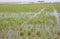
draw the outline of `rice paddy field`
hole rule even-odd
[[[0,4],[0,39],[60,39],[60,4],[55,4],[57,3],[53,4]]]

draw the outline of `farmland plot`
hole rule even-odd
[[[22,13],[20,12],[20,13],[0,13],[0,39],[60,39],[59,35],[60,36],[60,15],[59,12],[56,10],[55,7],[51,7],[52,9],[49,8],[48,10],[47,7],[42,8],[39,12],[35,12],[33,13],[33,12],[25,12],[25,13]],[[49,11],[48,11],[49,10]]]

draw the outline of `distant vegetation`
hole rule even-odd
[[[51,12],[52,10],[51,6],[53,5],[57,10],[59,13],[60,11],[60,4],[13,4],[15,5],[11,4],[0,4],[0,12],[37,12],[41,10],[39,9],[46,8],[49,10],[48,11],[50,10]],[[47,8],[47,7],[48,7],[49,8]]]

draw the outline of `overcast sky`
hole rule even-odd
[[[51,2],[60,2],[60,0],[4,0],[0,0],[0,2],[14,2],[25,1],[31,2],[32,1],[34,2],[39,1]]]

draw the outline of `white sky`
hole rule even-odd
[[[60,2],[60,0],[4,0],[0,0],[0,2],[14,2],[25,1],[31,2],[32,1],[34,2],[39,1],[51,2]]]

